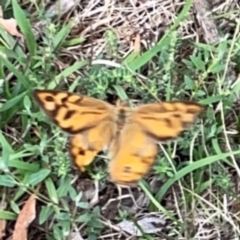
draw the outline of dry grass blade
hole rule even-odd
[[[195,0],[194,3],[194,9],[196,12],[197,19],[202,28],[203,32],[203,37],[206,42],[207,43],[211,44],[212,43],[218,43],[220,38],[219,37],[216,25],[212,17],[209,4],[207,0]]]
[[[31,222],[35,219],[36,215],[36,211],[35,208],[36,204],[36,200],[35,195],[31,195],[29,199],[27,200],[18,217],[16,222],[13,234],[12,240],[27,240],[27,229]]]
[[[0,240],[2,240],[5,235],[6,221],[3,219],[1,219],[0,222]]]
[[[2,219],[0,219],[0,240],[2,240],[5,235],[5,232],[6,228],[5,230],[6,226],[6,220]]]

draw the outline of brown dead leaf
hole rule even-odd
[[[19,239],[23,240],[27,240],[27,229],[31,222],[35,219],[36,215],[36,211],[35,208],[36,204],[36,200],[35,195],[32,194],[26,202],[18,216],[17,221],[16,221],[14,230],[12,240],[19,240]]]
[[[6,221],[7,220],[1,219],[0,220],[0,240],[2,240],[5,235]]]
[[[136,52],[140,52],[141,50],[141,39],[140,34],[136,34],[136,35],[134,43],[134,51]]]
[[[7,223],[5,219],[0,219],[0,240],[2,240],[5,235],[6,226],[6,222]],[[5,209],[7,204],[6,205],[5,198],[5,194],[4,196],[1,203],[0,204],[0,210],[4,210]]]
[[[17,22],[16,20],[12,18],[10,19],[6,19],[0,18],[0,25],[9,33],[14,36],[20,37],[23,42],[24,37],[17,29]]]

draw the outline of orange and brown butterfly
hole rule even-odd
[[[158,142],[174,139],[193,123],[196,118],[203,110],[203,106],[197,103],[177,101],[145,104],[135,108],[131,108],[121,103],[115,106],[101,100],[68,92],[52,90],[34,90],[34,97],[43,110],[55,124],[70,135],[70,147],[69,151],[74,161],[79,168],[84,171],[86,166],[90,164],[98,153],[103,150],[107,150],[110,161],[109,166],[110,180],[118,184],[125,185],[138,181],[147,173],[153,164],[158,151]]]

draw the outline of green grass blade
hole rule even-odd
[[[228,157],[232,155],[235,155],[240,154],[240,150],[232,152],[220,154],[208,157],[198,161],[194,162],[177,172],[173,178],[171,178],[164,184],[163,185],[158,193],[157,192],[156,199],[159,201],[161,201],[166,193],[169,189],[175,182],[179,180],[186,175],[194,171],[195,170],[213,163],[217,161],[224,160]]]

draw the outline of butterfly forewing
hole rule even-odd
[[[203,106],[197,103],[191,102],[165,102],[163,103],[159,103],[149,104],[143,105],[137,108],[133,115],[133,121],[139,124],[142,128],[145,133],[158,141],[164,141],[174,139],[180,135],[184,130],[191,126],[196,118],[203,110]]]
[[[98,124],[105,119],[109,120],[111,112],[114,108],[111,105],[100,100],[71,93],[51,90],[36,90],[34,93],[34,97],[45,112],[56,124],[65,131],[71,134],[77,134],[95,127]]]
[[[34,93],[34,97],[45,112],[56,124],[58,126],[68,133],[74,136],[70,137],[69,147],[69,151],[74,161],[79,168],[84,171],[86,166],[90,164],[93,161],[96,154],[108,146],[113,133],[116,128],[112,116],[114,110],[113,106],[100,100],[67,92],[48,90],[36,90]]]

